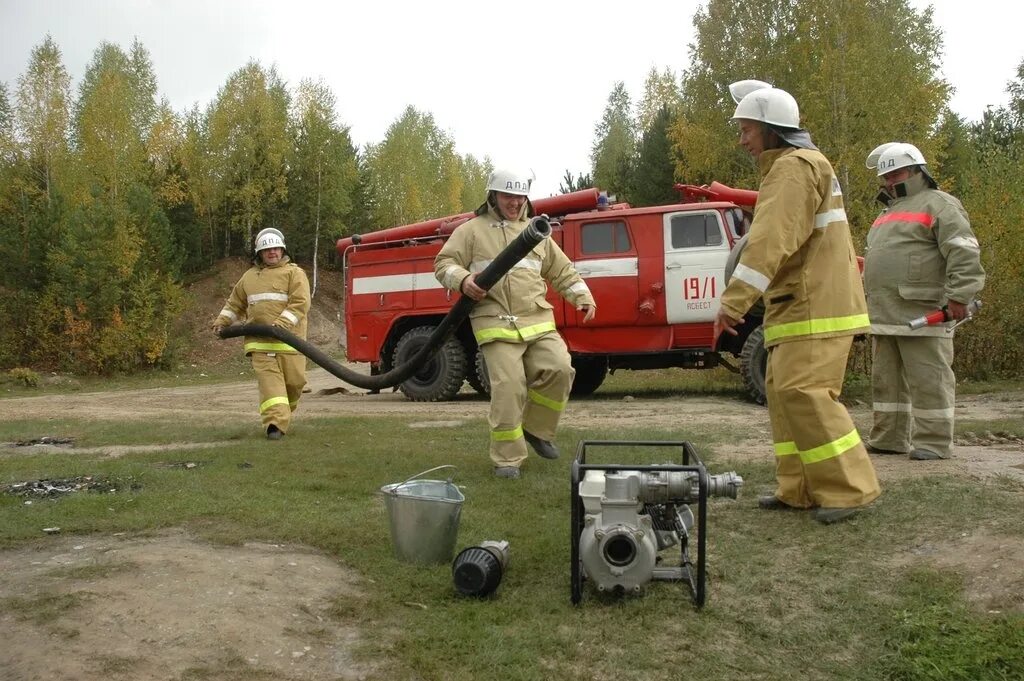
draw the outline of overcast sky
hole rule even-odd
[[[533,168],[537,175],[533,198],[555,193],[565,170],[588,171],[594,131],[614,82],[622,79],[636,102],[650,67],[671,68],[677,75],[688,65],[688,45],[693,39],[692,18],[698,2],[677,0],[520,0],[511,3],[387,0],[347,2],[291,0],[0,0],[0,78],[12,91],[26,67],[32,49],[49,33],[58,45],[76,88],[95,49],[104,39],[128,49],[136,36],[151,54],[161,94],[180,112],[197,102],[206,107],[230,74],[251,59],[276,67],[291,86],[303,78],[322,79],[337,95],[339,119],[349,126],[356,145],[378,142],[408,104],[434,115],[437,125],[451,134],[459,153],[491,157],[495,164]],[[956,89],[951,108],[967,119],[978,119],[986,106],[1006,103],[1005,88],[1024,56],[1024,8],[1013,0],[910,0],[915,7],[932,6],[945,40],[944,75]],[[885,54],[879,54],[878,68],[885,69]]]

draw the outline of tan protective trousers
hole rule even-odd
[[[553,332],[524,342],[494,341],[481,345],[490,384],[490,457],[495,467],[519,467],[527,457],[527,447],[523,434],[524,430],[544,440],[554,441],[559,420],[567,403],[575,372],[571,365],[571,359],[564,342],[559,334]]]
[[[955,393],[955,378],[952,368],[954,350],[952,338],[896,336],[873,336],[872,392],[874,421],[869,441],[876,448],[905,453],[915,449],[926,449],[947,458],[951,455],[954,423]]]
[[[788,505],[800,508],[845,508],[865,505],[880,495],[880,488],[873,466],[846,408],[838,401],[853,337],[804,340],[782,343],[769,349],[766,388],[776,456],[777,497]]]
[[[306,382],[305,368],[306,360],[304,355],[296,353],[272,353],[252,352],[251,357],[252,365],[257,378],[260,404],[259,409],[264,430],[273,424],[284,433],[288,432],[292,412],[296,409]]]

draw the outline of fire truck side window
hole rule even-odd
[[[616,253],[626,253],[632,250],[628,232],[625,223],[621,222],[611,223],[591,223],[583,225],[581,231],[581,254],[586,255]]]
[[[713,246],[722,245],[723,237],[719,222],[715,213],[699,213],[678,215],[671,217],[671,237],[673,249]]]
[[[735,208],[725,210],[726,220],[731,233],[734,237],[742,237],[749,229],[750,223],[750,219],[742,209]]]

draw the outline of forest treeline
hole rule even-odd
[[[333,243],[340,236],[469,210],[478,205],[492,161],[457,153],[455,139],[426,112],[409,105],[391,124],[382,141],[357,147],[337,113],[337,96],[320,81],[284,82],[274,68],[252,61],[228,76],[212,102],[176,112],[161,96],[149,52],[138,40],[127,49],[106,42],[98,45],[81,81],[73,88],[58,45],[48,36],[32,51],[25,72],[13,83],[0,83],[0,320],[0,368],[29,367],[86,373],[121,372],[172,363],[182,340],[172,338],[171,325],[186,309],[183,282],[229,255],[247,254],[254,232],[269,225],[286,231],[291,252],[314,269],[337,266]],[[676,201],[673,182],[704,183],[714,180],[741,187],[757,187],[756,167],[737,144],[727,83],[746,78],[764,79],[795,94],[804,122],[839,174],[859,247],[876,213],[877,178],[863,166],[867,152],[884,141],[909,141],[920,146],[942,188],[958,196],[969,210],[989,276],[981,316],[957,336],[957,367],[961,377],[1024,377],[1024,190],[1024,60],[1008,86],[1009,105],[978,111],[978,122],[967,123],[948,108],[952,85],[941,78],[942,39],[929,9],[918,11],[902,0],[710,0],[695,14],[695,39],[678,75],[670,68],[652,69],[636,101],[621,82],[612,84],[607,106],[595,126],[590,168],[566,170],[562,191],[595,185],[637,206]]]

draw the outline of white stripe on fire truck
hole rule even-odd
[[[634,257],[623,257],[621,258],[612,258],[577,261],[573,263],[576,270],[583,278],[608,277],[633,277],[638,276],[638,259]]]
[[[428,273],[401,274],[353,278],[352,291],[354,295],[363,294],[374,294],[425,290],[443,288],[441,284],[435,277],[432,271]]]

